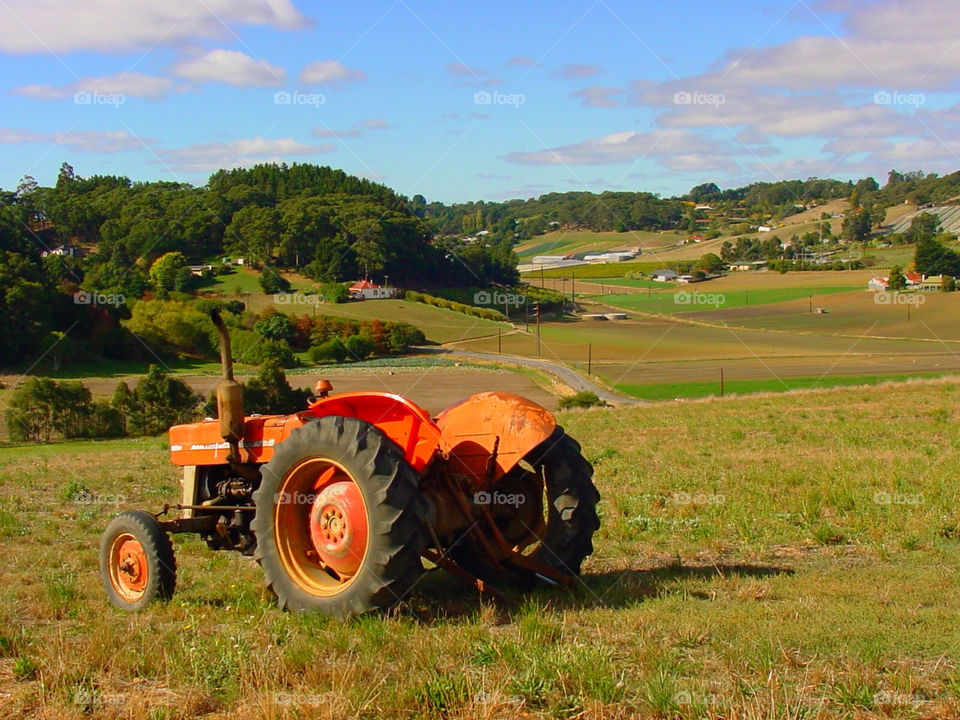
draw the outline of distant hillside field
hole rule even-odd
[[[660,232],[642,231],[611,232],[575,231],[554,231],[546,234],[537,236],[516,246],[515,250],[520,260],[529,262],[534,255],[553,255],[580,254],[618,249],[625,249],[639,247],[644,251],[680,243],[687,237],[687,233],[667,231]]]
[[[260,294],[239,297],[250,309],[259,312],[270,306],[281,312],[296,315],[306,314],[327,315],[364,320],[400,321],[409,323],[423,331],[428,340],[439,343],[496,335],[499,327],[503,331],[512,328],[509,324],[487,320],[451,310],[403,300],[372,300],[313,304],[313,296],[292,294],[273,296]]]

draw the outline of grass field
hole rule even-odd
[[[263,292],[259,282],[260,273],[252,269],[244,267],[236,267],[229,274],[216,276],[199,288],[201,292],[208,292],[224,294],[259,294]],[[291,287],[295,290],[307,290],[314,284],[308,278],[292,273],[282,273],[291,283]]]
[[[510,324],[487,320],[451,310],[403,300],[374,300],[340,303],[311,304],[313,296],[290,294],[283,296],[271,296],[260,293],[242,298],[249,309],[258,312],[268,307],[272,307],[279,311],[299,315],[303,314],[329,315],[360,320],[400,321],[409,323],[421,329],[430,341],[441,343],[486,336],[496,335],[498,328],[503,330],[511,328]],[[285,297],[288,302],[278,303],[277,297]]]
[[[671,232],[632,231],[620,233],[614,232],[574,231],[554,231],[549,233],[535,237],[516,246],[515,250],[520,260],[529,261],[534,255],[557,255],[583,253],[639,247],[645,252],[649,250],[680,243],[688,236],[685,232]]]
[[[616,293],[577,296],[583,313],[627,309],[628,321],[543,321],[541,355],[586,370],[589,355],[591,373],[602,381],[644,398],[699,396],[716,387],[721,367],[735,391],[785,390],[809,377],[827,382],[849,383],[851,378],[918,375],[960,371],[960,329],[955,320],[960,308],[960,295],[934,292],[920,295],[905,294],[886,304],[864,289],[870,272],[734,273],[703,284],[642,288],[602,285],[597,281],[577,281],[578,293]],[[533,331],[503,337],[503,353],[532,356],[537,352]],[[464,349],[496,351],[495,341],[484,339],[464,343]]]
[[[860,292],[860,288],[839,286],[831,287],[774,287],[723,292],[718,285],[711,287],[710,283],[700,283],[692,285],[677,285],[655,293],[652,289],[647,293],[614,294],[599,296],[605,304],[628,310],[652,313],[684,313],[723,308],[728,309],[778,303],[801,298],[806,299],[855,290]]]
[[[261,572],[248,557],[210,552],[198,540],[177,538],[179,588],[174,600],[128,616],[108,607],[98,583],[96,549],[98,534],[118,508],[155,507],[176,497],[176,477],[161,439],[0,448],[0,549],[5,564],[0,589],[0,717],[11,718],[261,719],[416,718],[945,718],[960,715],[960,573],[960,512],[956,503],[958,383],[941,380],[853,389],[561,413],[560,420],[595,465],[603,523],[575,590],[545,589],[505,605],[484,604],[452,578],[430,573],[394,615],[343,622],[279,612],[262,587]],[[90,491],[89,503],[73,501],[80,489]]]
[[[771,392],[781,392],[805,389],[823,389],[848,386],[860,386],[875,385],[886,382],[902,382],[910,379],[941,376],[945,373],[919,373],[911,375],[899,374],[826,376],[812,377],[776,377],[746,380],[724,380],[722,388],[719,376],[714,381],[702,382],[655,383],[644,385],[632,385],[621,384],[616,387],[627,394],[640,399],[655,401],[675,399],[687,399]]]

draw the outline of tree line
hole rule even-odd
[[[155,365],[150,365],[148,372],[132,389],[124,382],[119,383],[111,397],[94,398],[90,390],[79,381],[58,381],[43,377],[31,377],[15,388],[5,418],[10,439],[14,441],[45,442],[78,438],[104,438],[130,436],[151,436],[165,433],[170,426],[216,415],[216,404],[214,391],[206,399],[191,390],[186,383]],[[305,409],[310,394],[309,390],[291,388],[282,367],[269,359],[244,386],[244,403],[249,411],[264,414],[286,414]]]

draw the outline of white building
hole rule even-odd
[[[611,251],[613,252],[593,253],[584,255],[584,260],[589,263],[616,263],[630,260],[635,257],[635,253],[628,251]]]
[[[396,297],[396,288],[382,287],[366,279],[356,283],[349,288],[350,295],[355,299],[387,299]]]
[[[661,269],[655,271],[652,275],[652,280],[659,282],[669,282],[677,280],[678,274],[676,271],[669,269]]]

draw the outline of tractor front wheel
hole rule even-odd
[[[99,559],[101,579],[109,599],[115,606],[128,611],[138,611],[156,599],[168,599],[173,595],[176,581],[176,565],[172,544],[169,536],[154,516],[142,511],[128,511],[120,514],[111,521],[102,535],[99,550]]]
[[[276,449],[270,461],[261,468],[261,483],[253,497],[257,510],[251,528],[258,538],[255,556],[265,573],[265,583],[277,597],[280,607],[298,611],[320,611],[340,618],[388,608],[405,598],[424,570],[420,558],[424,537],[426,502],[418,488],[419,476],[406,461],[400,448],[373,425],[352,417],[333,416],[321,418],[296,429]]]

